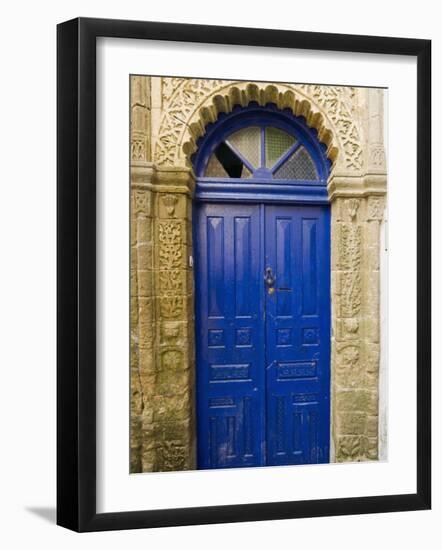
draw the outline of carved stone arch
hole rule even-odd
[[[247,106],[250,102],[255,102],[262,106],[272,103],[281,109],[289,108],[297,116],[305,117],[307,124],[318,131],[318,139],[327,145],[327,156],[333,161],[333,173],[338,165],[340,173],[359,175],[363,169],[364,156],[361,131],[359,127],[352,103],[356,90],[351,88],[311,85],[278,84],[204,80],[198,79],[171,79],[163,91],[164,109],[155,149],[155,160],[158,166],[190,166],[190,157],[195,152],[197,140],[204,135],[207,124],[216,121],[220,113],[230,113],[235,105]]]

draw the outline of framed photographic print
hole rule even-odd
[[[90,531],[426,509],[430,508],[430,197],[430,41],[423,40],[78,18],[58,25],[58,524],[79,531]]]

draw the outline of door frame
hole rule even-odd
[[[290,109],[279,110],[273,103],[262,107],[252,101],[247,107],[234,107],[230,113],[221,113],[215,123],[207,124],[205,136],[198,140],[196,153],[191,158],[196,178],[192,206],[192,220],[196,219],[196,210],[198,203],[223,203],[260,204],[261,230],[261,246],[264,247],[264,205],[322,206],[327,209],[327,222],[330,236],[331,213],[329,196],[327,186],[331,168],[331,163],[326,154],[327,146],[319,141],[317,130],[309,127],[303,117],[295,116]],[[239,181],[233,178],[208,178],[203,175],[208,161],[218,144],[231,133],[248,126],[264,124],[279,127],[297,137],[307,149],[315,164],[319,178],[316,182],[287,180],[283,182],[260,178]],[[328,456],[327,462],[331,462],[332,443],[331,408],[332,384],[331,373],[331,303],[329,313],[330,340],[327,347],[329,370],[329,385]],[[193,242],[196,243],[195,221],[192,225]],[[330,278],[331,270],[330,260],[331,252],[329,244],[328,256]],[[196,313],[198,296],[196,291],[194,317]],[[198,392],[196,372],[195,377],[195,394]],[[196,434],[196,444],[198,448],[198,428]],[[197,340],[196,326],[195,322],[195,335]],[[268,397],[264,396],[265,405]],[[198,363],[194,366],[198,370]]]

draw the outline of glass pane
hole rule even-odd
[[[271,168],[276,162],[295,142],[295,138],[283,131],[272,127],[265,128],[265,166]]]
[[[256,168],[261,165],[260,160],[261,132],[259,127],[247,127],[229,136],[228,141],[245,159],[249,161],[252,166]]]
[[[205,175],[206,177],[227,178],[230,176],[228,174],[222,165],[216,157],[214,153],[210,158],[206,168]]]
[[[210,158],[205,171],[205,177],[224,178],[251,178],[252,174],[243,163],[236,153],[228,146],[223,142],[217,146],[215,151]]]
[[[274,174],[274,178],[281,179],[292,179],[313,181],[318,179],[318,177],[314,163],[307,151],[301,146]]]

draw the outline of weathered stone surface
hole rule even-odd
[[[379,242],[383,203],[379,194],[372,198],[363,181],[352,187],[352,180],[342,179],[328,186],[333,190],[332,223],[332,236],[335,240],[332,247],[332,324],[333,328],[332,345],[332,389],[334,396],[334,409],[332,431],[335,444],[336,461],[347,461],[375,459],[378,451],[374,442],[378,436],[379,346],[380,329]],[[351,193],[355,194],[353,198],[344,198]]]
[[[341,412],[338,416],[337,430],[342,434],[351,435],[362,435],[366,433],[367,416],[365,412]]]
[[[363,451],[362,438],[359,436],[352,436],[338,436],[336,443],[336,459],[338,462],[351,461],[359,461]]]
[[[358,389],[354,390],[343,390],[337,391],[335,396],[336,402],[336,409],[341,412],[367,411],[371,400],[371,396],[370,392],[364,389]]]

